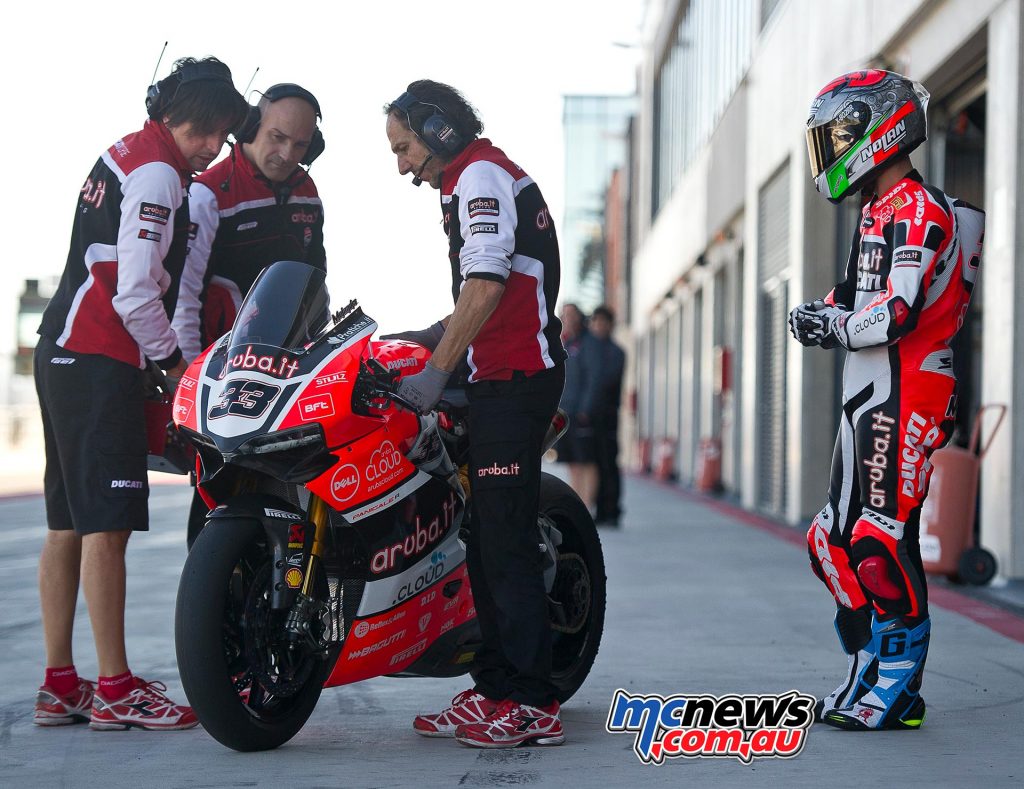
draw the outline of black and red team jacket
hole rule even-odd
[[[149,120],[142,130],[123,137],[102,154],[82,187],[77,206],[67,262],[56,293],[47,306],[38,332],[70,351],[102,355],[144,369],[147,356],[166,370],[183,358],[170,320],[185,259],[190,225],[187,196],[192,170],[165,125]]]
[[[506,288],[494,312],[477,334],[467,352],[471,381],[511,379],[515,372],[533,373],[561,364],[567,357],[560,340],[561,324],[554,312],[561,272],[556,232],[547,206],[536,182],[485,137],[471,143],[443,170],[441,196],[444,227],[449,239],[449,250],[453,279],[453,296],[456,301],[466,281],[474,277],[503,282]]]
[[[230,329],[243,299],[262,270],[278,260],[300,261],[325,271],[326,259],[323,231],[323,207],[313,179],[300,167],[285,183],[273,184],[245,157],[243,145],[237,145],[230,156],[197,177],[190,191],[190,210],[195,233],[190,245],[172,323],[186,358],[193,361],[202,350]]]

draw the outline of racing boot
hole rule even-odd
[[[870,690],[877,680],[877,658],[871,626],[871,608],[867,606],[857,609],[838,606],[834,624],[841,645],[848,658],[848,672],[845,680],[831,693],[819,700],[815,707],[815,721],[823,721],[825,714],[833,710],[851,706]]]
[[[900,618],[880,619],[875,615],[872,624],[873,641],[877,646],[877,678],[873,687],[851,705],[825,713],[822,721],[835,727],[850,730],[918,729],[925,718],[925,702],[919,694],[930,636],[930,618],[926,618],[912,629],[906,626]]]

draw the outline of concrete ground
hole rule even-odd
[[[37,558],[46,525],[41,496],[0,499],[0,782],[1,786],[308,787],[592,786],[797,787],[933,786],[938,787],[1020,787],[1024,782],[1024,617],[940,585],[933,587],[933,633],[923,693],[928,703],[927,723],[917,732],[847,733],[818,725],[810,730],[804,750],[793,759],[674,759],[661,766],[642,765],[632,751],[633,736],[604,731],[609,705],[617,687],[633,693],[748,694],[798,690],[818,696],[832,690],[846,667],[831,626],[833,605],[823,586],[811,574],[799,536],[718,503],[637,477],[627,479],[623,528],[602,531],[608,577],[608,613],[602,648],[590,679],[562,711],[568,742],[560,748],[480,751],[415,735],[409,726],[415,713],[437,709],[468,684],[463,680],[381,679],[326,691],[308,724],[290,743],[273,752],[243,755],[223,748],[200,728],[184,732],[93,732],[83,725],[41,730],[30,723],[34,692],[42,678],[43,660],[36,584]],[[130,542],[127,623],[130,665],[139,675],[168,682],[171,697],[183,699],[173,648],[173,608],[178,576],[185,556],[185,520],[191,491],[177,484],[153,487],[151,532],[134,536]],[[90,679],[97,671],[84,601],[78,611],[75,650],[79,671]]]

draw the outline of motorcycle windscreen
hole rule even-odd
[[[307,349],[324,331],[330,323],[329,298],[324,271],[296,261],[278,261],[262,271],[243,301],[231,332],[228,346],[230,356],[233,349],[254,345],[270,346],[295,354]]]

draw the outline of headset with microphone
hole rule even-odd
[[[294,83],[275,84],[262,94],[262,100],[255,106],[250,106],[247,118],[234,136],[237,143],[248,143],[254,140],[258,131],[262,117],[260,106],[263,102],[272,103],[288,97],[300,98],[310,104],[314,109],[318,123],[323,118],[319,103],[311,92]],[[325,141],[318,124],[314,130],[310,143],[305,154],[299,163],[307,167],[325,151]]]
[[[145,102],[148,115],[152,120],[161,121],[173,103],[181,86],[189,82],[205,80],[221,81],[233,86],[233,82],[230,70],[226,64],[218,61],[204,61],[206,62],[184,63],[168,76],[161,80],[153,82],[147,90]]]
[[[466,146],[462,137],[445,115],[445,110],[436,104],[423,101],[407,90],[390,105],[390,109],[399,111],[403,114],[410,129],[424,144],[429,152],[412,179],[413,185],[418,186],[422,184],[422,175],[428,163],[437,155],[449,160]],[[410,109],[417,105],[431,107],[433,111],[418,128],[413,123]]]

